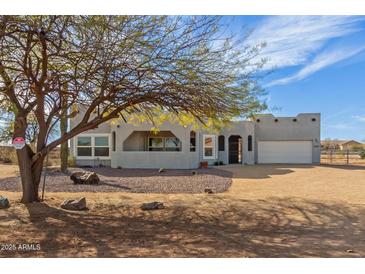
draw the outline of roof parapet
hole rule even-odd
[[[287,118],[296,118],[306,116],[306,117],[311,116],[320,116],[320,113],[299,113],[295,116],[273,116],[275,115],[268,113],[270,114],[258,114],[254,117],[257,118],[282,118],[280,119]]]

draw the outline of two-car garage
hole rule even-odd
[[[258,152],[258,164],[273,164],[277,163],[294,164],[309,164],[313,162],[312,151],[313,146],[312,141],[259,141],[257,144]]]

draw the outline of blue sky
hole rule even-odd
[[[365,16],[236,16],[223,19],[233,33],[243,33],[247,29],[252,31],[247,43],[254,44],[266,41],[267,45],[260,56],[269,58],[266,70],[275,69],[263,81],[263,85],[268,93],[267,100],[269,107],[269,111],[278,116],[291,116],[301,112],[321,112],[322,118],[321,138],[328,138],[365,140]]]
[[[365,16],[224,16],[223,21],[228,27],[227,31],[240,35],[252,31],[247,42],[253,45],[266,41],[267,45],[260,55],[269,59],[265,69],[269,71],[274,68],[273,72],[264,79],[262,83],[268,93],[267,100],[269,107],[268,111],[278,116],[292,116],[302,112],[320,112],[322,116],[321,133],[321,138],[354,139],[360,141],[365,140]]]

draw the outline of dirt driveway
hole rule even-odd
[[[234,196],[239,196],[246,199],[260,199],[281,198],[294,197],[302,199],[315,199],[323,202],[327,201],[344,202],[355,204],[365,204],[365,166],[327,165],[316,166],[306,165],[257,165],[253,166],[226,166],[221,168],[233,174],[233,184],[228,193]]]
[[[217,194],[146,194],[124,193],[47,193],[46,203],[25,205],[14,202],[20,198],[20,193],[8,192],[0,192],[11,199],[12,205],[10,209],[0,211],[0,244],[40,244],[41,251],[0,251],[0,256],[47,257],[365,257],[365,167],[357,166],[298,166],[266,165],[264,166],[233,166],[219,167],[233,174],[233,183],[228,192]],[[60,209],[58,205],[64,198],[87,196],[89,211],[81,212],[71,212]],[[165,202],[167,209],[151,212],[140,211],[139,205],[143,202],[156,200]]]

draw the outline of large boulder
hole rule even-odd
[[[70,199],[63,201],[60,207],[67,210],[85,210],[87,209],[86,204],[86,199],[87,198],[83,197],[75,200]]]
[[[70,177],[70,178],[74,183],[75,184],[88,184],[90,185],[99,184],[100,180],[96,173],[94,172],[74,172]]]
[[[6,209],[10,207],[10,205],[9,201],[6,197],[0,196],[0,209]]]
[[[143,210],[151,210],[164,209],[165,207],[163,203],[161,202],[151,202],[149,203],[143,203],[140,208]]]

